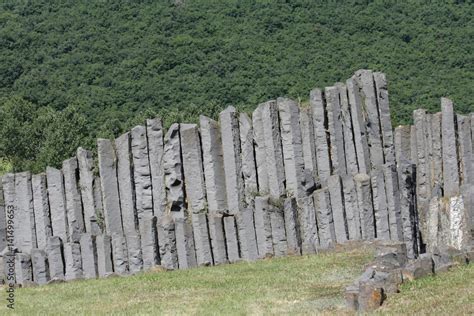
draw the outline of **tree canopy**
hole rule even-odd
[[[388,78],[393,124],[410,123],[413,109],[422,107],[432,111],[438,111],[440,96],[452,97],[458,112],[474,111],[474,73],[474,6],[472,1],[246,1],[227,0],[217,1],[196,0],[176,1],[39,1],[7,1],[0,4],[0,154],[16,170],[40,171],[48,164],[57,166],[62,160],[72,156],[79,145],[93,149],[96,137],[113,137],[154,115],[161,115],[167,125],[176,121],[196,122],[200,113],[214,117],[224,107],[231,104],[244,111],[250,111],[260,103],[282,95],[305,101],[311,88],[327,86],[351,76],[356,69],[365,68],[386,72]]]

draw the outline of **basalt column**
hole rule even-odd
[[[346,162],[347,169],[347,173],[353,175],[358,173],[359,171],[356,152],[354,141],[353,133],[352,120],[351,116],[349,100],[347,88],[343,83],[337,83],[336,86],[338,90],[341,108],[341,119],[343,131],[344,143],[344,150]]]
[[[16,207],[15,224],[15,235],[14,237],[16,246],[24,253],[30,253],[33,248],[37,248],[37,247],[34,212],[33,205],[33,198],[31,182],[31,175],[29,172],[15,173],[15,203]]]
[[[63,161],[63,169],[65,190],[67,217],[70,241],[75,243],[79,242],[81,234],[85,232],[84,220],[82,206],[82,202],[78,186],[78,181],[77,177],[79,173],[77,159],[76,157]]]
[[[320,183],[324,183],[331,174],[331,162],[329,156],[329,150],[327,130],[327,123],[323,93],[318,89],[313,89],[310,93],[310,104],[312,111],[313,124],[316,149],[316,155],[318,175]]]
[[[347,173],[344,146],[344,136],[342,126],[340,101],[338,87],[327,87],[325,90],[327,115],[328,119],[328,128],[330,136],[330,148],[332,167],[333,173],[342,175]]]
[[[64,243],[68,240],[68,230],[66,212],[66,203],[65,199],[64,186],[63,176],[62,171],[51,167],[47,167],[46,170],[48,193],[49,200],[50,206],[50,211],[52,230],[53,236],[59,236]]]
[[[46,182],[46,178],[45,174],[40,174],[36,175],[33,175],[32,179],[33,197],[33,202],[35,222],[36,233],[37,241],[38,248],[44,250],[46,247],[48,237],[52,236],[52,230],[50,217],[49,202],[48,198]]]

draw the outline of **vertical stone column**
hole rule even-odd
[[[8,221],[7,215],[7,211],[12,209],[15,205],[15,185],[14,174],[8,173],[1,177],[1,185],[2,189],[0,198],[3,199],[4,204],[3,215],[3,220],[5,221],[5,225],[3,233],[3,238],[0,238],[4,244],[2,250],[6,248],[7,242],[7,227]],[[14,220],[16,220],[15,215],[13,213]],[[9,234],[9,239],[12,236]],[[8,214],[9,215],[11,218],[11,214]]]
[[[115,152],[111,141],[106,139],[97,139],[98,152],[99,170],[103,201],[104,214],[106,227],[106,232],[110,234],[114,233],[123,234],[122,217],[120,205],[116,166],[117,164]]]
[[[441,133],[442,135],[441,126],[441,112],[431,115],[432,144],[432,150],[430,170],[431,180],[431,186],[432,190],[436,188],[441,188],[443,183],[442,170],[442,146]]]
[[[331,205],[329,191],[327,188],[321,188],[323,189],[316,190],[313,195],[314,201],[314,206],[316,210],[316,214],[318,229],[320,245],[321,249],[326,249],[331,247],[335,245],[336,239],[336,235]]]
[[[426,213],[431,195],[430,180],[430,174],[427,145],[426,132],[427,128],[426,123],[426,111],[422,109],[418,109],[413,112],[415,129],[416,140],[417,168],[416,183],[417,203],[418,213],[420,217],[421,232],[425,233]]]
[[[375,237],[375,230],[374,211],[372,203],[372,196],[370,182],[370,177],[366,174],[358,174],[354,176],[354,179],[356,187],[357,197],[359,207],[361,226],[361,232],[363,240],[373,240]]]
[[[191,223],[185,218],[176,218],[175,221],[176,246],[179,266],[180,269],[186,269],[194,267],[197,265],[193,234]]]
[[[341,117],[340,119],[342,123],[344,142],[344,149],[345,157],[346,161],[347,173],[353,175],[359,172],[356,152],[353,133],[352,121],[350,109],[348,93],[346,85],[337,82],[336,86],[338,90],[341,108]]]
[[[356,153],[359,173],[367,173],[371,170],[366,127],[366,123],[364,117],[364,112],[361,97],[359,93],[359,89],[354,77],[347,80],[346,83],[351,114],[354,142]]]
[[[46,251],[38,249],[33,249],[31,253],[31,257],[33,277],[34,282],[39,285],[44,285],[48,283],[50,279],[50,274]]]
[[[410,141],[411,157],[411,161],[417,164],[418,159],[418,155],[417,148],[418,150],[417,140],[416,127],[415,125],[411,125],[410,128]]]
[[[362,97],[362,106],[366,115],[366,127],[370,154],[371,166],[374,167],[382,165],[384,162],[384,154],[382,142],[380,123],[378,106],[373,74],[371,70],[360,70],[355,73],[354,78],[359,88],[359,93]]]
[[[222,147],[222,143],[219,126],[217,122],[205,116],[200,116],[200,124],[202,147],[202,151],[206,189],[208,207],[209,211],[208,219],[211,242],[213,254],[214,264],[221,264],[227,262],[227,258],[224,234],[224,227],[222,215],[227,210],[226,192],[226,188]]]
[[[5,204],[4,196],[3,187],[1,179],[0,180],[0,249],[4,250],[6,246],[7,248],[6,236],[7,238],[7,222]],[[2,270],[0,266],[0,283],[3,276],[1,276],[1,274]]]
[[[45,174],[32,175],[33,204],[35,223],[37,243],[39,249],[43,250],[46,248],[47,238],[52,236],[52,229],[51,225],[49,205],[46,182],[46,178]]]
[[[160,249],[159,247],[160,252],[161,266],[169,270],[178,269],[178,260],[176,244],[175,225],[174,221],[171,214],[164,214],[158,223],[158,234],[160,239],[159,243]]]
[[[101,186],[101,181],[99,176],[95,176],[94,178],[94,182],[93,187],[94,197],[95,213],[97,217],[97,225],[99,230],[99,234],[101,234],[105,232],[105,225],[104,220],[105,216],[104,215],[103,198]]]
[[[326,105],[328,120],[328,128],[330,136],[330,148],[332,167],[333,173],[343,175],[347,173],[344,146],[344,136],[342,127],[341,112],[341,108],[339,96],[339,92],[337,87],[328,87],[325,89]]]
[[[461,115],[457,115],[458,132],[459,154],[459,164],[461,180],[460,183],[463,184],[474,184],[474,171],[472,161],[473,150],[472,145],[471,132],[470,125],[471,125],[469,117]]]
[[[135,188],[136,206],[136,211],[140,227],[143,218],[150,218],[153,214],[152,188],[151,183],[151,174],[148,153],[148,149],[146,133],[146,128],[143,126],[136,126],[131,131],[131,149],[133,161],[133,175]]]
[[[286,235],[288,250],[288,255],[301,255],[301,250],[302,244],[300,230],[300,226],[298,222],[298,211],[297,200],[294,198],[286,198],[283,205],[284,211],[284,216]],[[311,200],[311,197],[307,197]]]
[[[167,207],[170,211],[174,219],[175,218],[185,218],[185,201],[183,185],[183,176],[181,154],[181,148],[179,130],[179,124],[175,124],[171,125],[164,138],[165,143],[164,148],[163,163],[165,179],[165,183],[167,196]]]
[[[385,74],[380,72],[374,72],[373,75],[375,84],[377,99],[380,121],[383,144],[385,162],[389,164],[394,164],[395,160],[394,143],[390,112],[388,95],[387,82]]]
[[[288,253],[288,247],[285,228],[284,209],[280,206],[271,206],[270,216],[272,235],[273,247],[274,251],[274,255],[278,257],[281,256],[286,256]]]
[[[254,217],[253,218],[254,212],[253,208],[245,207],[240,213],[239,212],[235,218],[237,225],[238,232],[237,233],[239,241],[239,246],[242,259],[251,260],[255,260],[258,258],[257,243],[255,230]]]
[[[138,245],[138,236],[134,235],[127,236],[128,262],[129,270],[133,270],[130,268],[131,264],[130,260],[133,260],[134,267],[133,268],[134,271],[141,269],[134,264],[142,261],[143,265],[143,269],[147,270],[152,268],[159,264],[159,250],[158,239],[157,218],[149,214],[142,216],[142,221],[139,228],[141,237],[140,239],[142,251],[141,253],[137,247],[133,247],[133,242]]]
[[[276,101],[269,101],[261,105],[263,126],[265,143],[267,170],[268,174],[269,190],[270,196],[275,199],[278,199],[285,194],[285,171],[283,161],[282,145],[281,140],[280,127],[278,115],[278,109]]]
[[[142,271],[144,265],[142,251],[141,247],[142,245],[141,238],[140,234],[137,233],[133,235],[125,235],[126,239],[128,255],[129,271],[132,274]],[[156,237],[158,226],[150,228],[152,235]],[[151,254],[155,256],[159,250],[156,248],[152,248]]]
[[[64,193],[64,187],[63,174],[60,170],[50,167],[46,167],[46,175],[48,186],[48,192],[49,202],[51,217],[51,225],[53,229],[53,235],[61,237],[61,240],[65,242],[68,240],[68,232],[66,212],[66,199]]]
[[[133,176],[132,173],[132,166],[130,158],[131,154],[130,153],[131,146],[130,139],[130,135],[128,132],[115,139],[115,147],[117,158],[117,176],[123,225],[123,229],[127,242],[127,247],[129,256],[129,260],[132,260],[132,256],[140,258],[141,256],[141,242],[138,225],[138,219],[136,214]],[[140,266],[133,266],[133,270],[141,270],[140,264],[141,260],[135,261]]]
[[[315,205],[312,196],[301,198],[296,200],[298,209],[298,217],[301,240],[301,251],[303,255],[308,254],[312,254],[316,253],[318,249],[320,244],[320,240],[318,234],[318,227],[316,221]]]
[[[419,244],[418,241],[418,225],[416,205],[416,165],[405,160],[402,160],[399,165],[399,177],[400,199],[400,209],[403,231],[403,238],[407,246],[407,256],[412,259],[416,257],[418,253]]]
[[[97,250],[95,241],[95,237],[89,233],[81,234],[80,245],[82,260],[82,265],[84,278],[89,279],[97,278],[98,276],[97,254]]]
[[[277,103],[279,110],[281,136],[285,171],[287,193],[291,196],[299,198],[306,196],[308,191],[314,188],[314,183],[312,178],[306,178],[305,173],[302,142],[301,130],[299,124],[299,108],[296,102],[290,99],[282,98],[278,98]]]
[[[82,209],[82,204],[81,197],[79,192],[77,174],[78,176],[78,167],[77,158],[74,157],[64,161],[62,169],[63,169],[66,203],[67,217],[70,242],[79,242],[81,234],[85,232],[84,219]]]
[[[331,174],[331,162],[329,156],[329,150],[327,130],[327,123],[323,93],[318,89],[313,89],[310,93],[310,104],[312,111],[316,152],[316,158],[318,171],[318,175],[320,182],[324,183]]]
[[[239,119],[240,140],[241,146],[242,172],[244,183],[244,193],[247,206],[248,205],[253,205],[253,201],[255,196],[258,192],[256,164],[254,149],[253,129],[251,120],[246,113],[241,113]]]
[[[156,118],[154,119],[147,119],[146,123],[148,146],[148,151],[152,186],[153,204],[153,213],[159,221],[166,209],[166,190],[164,180],[163,155],[164,153],[164,142],[163,138],[164,134],[163,124],[160,118]]]
[[[410,143],[411,135],[410,137],[411,126],[407,125],[400,125],[395,128],[394,134],[395,156],[397,164],[399,166],[402,160],[411,160],[411,141]]]
[[[253,113],[252,117],[253,129],[254,148],[255,154],[255,159],[257,171],[258,187],[260,195],[264,195],[269,194],[269,184],[266,155],[265,140],[263,120],[262,113],[262,109],[265,105],[261,103]]]
[[[120,275],[124,275],[128,274],[129,270],[128,261],[128,255],[126,241],[125,237],[122,235],[117,233],[113,233],[111,240],[112,251],[113,265],[113,269],[116,274]]]
[[[371,171],[371,182],[373,198],[374,215],[375,219],[376,235],[377,239],[386,240],[390,240],[389,218],[387,202],[387,198],[385,190],[385,181],[383,172],[382,167],[377,167]]]
[[[385,188],[387,200],[388,215],[390,232],[390,240],[403,241],[403,227],[401,213],[400,195],[397,169],[395,165],[385,164],[383,168],[383,171],[385,183]]]
[[[272,227],[271,224],[269,198],[267,197],[257,196],[255,199],[255,227],[259,258],[269,257],[273,256]]]
[[[81,251],[79,243],[68,242],[64,244],[64,249],[65,269],[66,273],[65,274],[65,278],[67,281],[72,280],[79,279],[83,277],[82,262]]]
[[[49,267],[50,277],[52,281],[59,280],[64,280],[64,261],[62,251],[62,244],[60,236],[52,236],[48,237],[46,250]]]
[[[201,144],[198,128],[196,124],[181,124],[180,129],[185,185],[188,208],[192,214],[192,221],[196,250],[197,261],[198,265],[212,265],[212,260],[211,248],[206,216],[208,212],[207,206],[203,168]]]
[[[31,173],[27,172],[24,172],[15,174],[15,197],[16,211],[14,227],[15,225],[15,243],[22,252],[29,254],[33,248],[37,248],[37,247],[34,212],[33,205],[33,198],[31,180]]]
[[[93,173],[94,165],[92,152],[91,152],[79,147],[76,154],[79,171],[79,187],[81,195],[84,217],[85,231],[95,236],[101,233],[101,229],[98,223],[96,211],[96,198],[94,194],[94,188],[97,184]]]
[[[111,238],[109,235],[100,235],[96,237],[97,257],[98,273],[99,277],[106,277],[113,273],[112,255],[112,251]]]
[[[237,234],[235,220],[234,216],[225,216],[223,219],[227,252],[229,262],[233,263],[240,260],[239,250],[239,246],[237,238]]]
[[[300,119],[299,121],[301,130],[302,142],[304,165],[305,170],[309,170],[314,178],[317,176],[317,166],[316,151],[314,130],[312,114],[311,108],[300,108]]]
[[[32,264],[30,255],[26,253],[16,253],[15,258],[15,279],[16,283],[24,287],[32,284],[33,282]]]
[[[336,243],[345,243],[348,239],[348,233],[346,230],[346,215],[342,189],[341,177],[338,175],[334,175],[328,178],[328,188],[329,192],[335,231]]]
[[[442,143],[443,165],[444,195],[448,197],[456,196],[459,192],[459,177],[458,160],[456,144],[456,136],[453,106],[452,101],[446,98],[441,98],[442,120]]]
[[[344,201],[345,212],[347,221],[348,235],[350,240],[361,240],[361,225],[360,220],[359,207],[357,201],[357,193],[355,187],[355,183],[352,175],[348,175],[342,178],[342,182]]]

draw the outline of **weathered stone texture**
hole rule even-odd
[[[159,250],[158,241],[157,222],[157,218],[149,214],[142,217],[140,226],[141,244],[142,251],[143,269],[147,270],[152,268],[159,263]],[[127,248],[128,249],[132,248],[129,245]]]
[[[349,99],[348,93],[346,85],[337,82],[336,86],[338,90],[341,110],[340,108],[340,118],[342,125],[344,141],[344,150],[346,162],[347,173],[353,175],[359,172],[355,145],[354,140],[351,114],[350,110]]]
[[[342,178],[342,183],[344,202],[345,211],[347,223],[348,236],[350,240],[361,240],[361,233],[360,212],[358,203],[357,198],[357,194],[354,181],[353,176],[347,175]]]
[[[253,208],[244,208],[241,212],[237,214],[235,218],[237,226],[237,234],[239,241],[239,245],[241,257],[243,259],[252,261],[257,259],[258,257],[257,245],[255,229],[253,213]]]
[[[255,199],[255,212],[254,216],[255,224],[256,237],[258,249],[259,258],[271,257],[273,254],[272,229],[270,215],[270,209],[269,200],[268,196],[264,197],[257,196]]]
[[[194,245],[194,239],[193,235],[192,224],[185,219],[181,218],[177,218],[175,221],[175,226],[176,244],[177,252],[179,267],[181,269],[186,269],[194,267],[197,265],[196,256]]]
[[[298,211],[298,215],[299,227],[301,239],[301,250],[302,254],[312,254],[316,253],[319,247],[320,243],[318,232],[318,227],[316,221],[315,205],[312,196],[303,198],[297,200]],[[317,191],[314,193],[315,195]]]
[[[356,187],[357,197],[359,207],[359,211],[361,224],[361,232],[363,240],[372,240],[375,238],[374,213],[372,202],[372,196],[370,182],[370,177],[366,174],[358,174],[354,176],[354,179]]]
[[[83,277],[82,263],[80,243],[68,242],[64,244],[64,248],[65,270],[65,280],[73,280],[78,279]]]
[[[393,164],[386,164],[383,168],[384,179],[385,183],[385,187],[387,202],[388,215],[390,232],[390,237],[392,240],[403,241],[403,227],[400,209],[400,196],[398,178],[397,167]]]
[[[317,166],[316,149],[313,120],[311,108],[307,107],[308,108],[301,108],[300,111],[300,119],[299,119],[301,131],[303,153],[304,163],[304,168],[310,171],[313,177],[317,177]]]
[[[474,184],[474,170],[472,162],[472,157],[473,153],[470,124],[471,125],[469,117],[461,115],[457,115],[458,139],[459,147],[458,145],[459,153],[460,182],[462,186],[462,184]]]
[[[27,286],[33,284],[33,275],[31,258],[29,254],[23,253],[16,253],[15,258],[15,278],[16,284],[23,286]]]
[[[252,121],[251,120],[246,113],[241,113],[239,117],[240,140],[241,146],[242,175],[244,182],[244,191],[246,203],[248,205],[252,205],[255,196],[258,192],[257,175],[255,161],[253,133]]]
[[[315,191],[313,195],[314,201],[314,206],[316,210],[316,214],[319,237],[320,245],[321,249],[326,249],[331,247],[335,245],[336,239],[336,235],[333,216],[330,199],[329,191],[326,187]]]
[[[206,214],[202,213],[198,213],[196,214],[192,214],[192,221],[195,247],[196,251],[196,256],[197,264],[201,266],[207,266],[213,264],[211,245],[209,237],[209,233],[207,221]]]
[[[331,175],[331,164],[329,156],[329,152],[328,137],[326,127],[327,121],[325,111],[324,97],[322,91],[318,89],[313,89],[310,93],[310,105],[312,110],[312,114],[316,149],[316,156],[319,180],[323,183]]]
[[[114,233],[111,240],[112,249],[113,267],[114,273],[120,275],[124,275],[128,274],[129,270],[128,263],[128,256],[126,240],[125,236],[120,234]]]
[[[158,232],[160,257],[161,261],[161,266],[166,269],[171,270],[178,268],[178,259],[176,241],[175,228],[175,224],[173,219],[170,214],[163,216],[158,222]]]
[[[255,160],[257,171],[258,187],[260,195],[265,195],[269,193],[269,183],[267,166],[266,155],[265,138],[264,129],[262,113],[262,109],[264,105],[259,105],[256,110],[254,110],[252,117],[253,129],[253,133],[255,156]]]
[[[286,235],[288,250],[288,255],[300,255],[301,253],[302,242],[301,237],[300,227],[298,219],[298,209],[297,200],[294,198],[285,198],[283,206],[284,212],[284,216]]]
[[[32,179],[33,201],[36,235],[38,248],[44,250],[46,247],[48,237],[52,236],[52,231],[50,215],[49,204],[46,182],[46,178],[45,174],[40,174],[36,175],[33,175]],[[3,198],[3,193],[0,197]]]
[[[386,78],[384,73],[378,72],[373,73],[375,83],[377,100],[380,120],[381,127],[381,131],[383,143],[384,159],[385,163],[394,164],[395,162],[394,142],[393,135],[389,105],[387,82]]]
[[[223,219],[226,244],[227,248],[227,253],[229,262],[233,263],[240,260],[239,247],[237,237],[236,222],[234,216],[225,216]]]
[[[33,202],[33,197],[31,179],[31,173],[27,172],[24,172],[15,174],[15,206],[16,204],[14,228],[15,227],[14,235],[15,245],[23,252],[30,253],[33,248],[37,248]]]
[[[402,160],[411,160],[411,142],[410,144],[411,135],[410,137],[411,126],[407,125],[400,125],[395,128],[394,133],[394,138],[395,154],[397,165],[401,165],[400,164]]]
[[[215,265],[227,263],[228,262],[227,257],[226,244],[226,240],[224,234],[224,225],[223,218],[222,214],[208,214],[209,233],[211,241],[213,260]]]
[[[388,240],[390,239],[390,234],[388,213],[387,198],[385,188],[385,183],[384,174],[382,168],[377,168],[372,170],[371,175],[371,182],[373,198],[374,215],[375,219],[376,235],[377,239]]]
[[[62,242],[60,236],[52,236],[48,237],[46,250],[49,267],[49,271],[51,280],[64,280],[64,260],[62,252]]]
[[[95,241],[95,237],[89,233],[81,234],[80,242],[80,246],[82,259],[82,264],[83,274],[84,278],[89,279],[97,278],[98,276],[97,254],[97,250]]]
[[[416,179],[416,165],[411,163],[406,160],[402,160],[399,166],[399,178],[400,200],[400,209],[403,231],[403,237],[407,247],[407,256],[412,259],[417,255],[419,246],[418,241],[418,226],[416,214],[416,189],[415,185]]]
[[[346,214],[343,196],[341,179],[339,175],[334,175],[328,178],[328,187],[329,193],[335,232],[336,242],[341,243],[348,241],[348,233],[346,229],[347,225],[346,218]]]
[[[50,279],[50,274],[48,261],[47,257],[47,253],[43,250],[37,249],[33,249],[31,252],[31,257],[33,277],[34,282],[39,285],[43,285],[48,283]]]
[[[64,161],[62,167],[64,178],[64,182],[66,202],[67,218],[70,242],[79,242],[81,234],[85,232],[84,218],[82,210],[82,202],[80,192],[79,192],[77,175],[79,174],[77,158],[74,157]]]
[[[109,235],[96,235],[97,258],[98,272],[99,277],[106,277],[113,273],[112,253],[112,249],[111,238]]]
[[[330,148],[332,167],[332,173],[342,175],[347,173],[344,146],[344,137],[341,116],[341,109],[338,87],[327,87],[325,90],[327,115],[328,119],[328,127],[330,138]]]
[[[458,160],[456,144],[456,135],[454,118],[453,105],[452,101],[446,98],[441,98],[442,120],[441,122],[442,126],[442,142],[443,164],[444,196],[449,197],[456,196],[459,192],[459,177]]]

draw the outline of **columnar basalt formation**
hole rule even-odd
[[[176,123],[165,129],[160,118],[150,119],[113,140],[101,139],[97,140],[97,158],[89,151],[79,147],[75,156],[65,161],[60,170],[49,166],[44,174],[32,175],[28,172],[3,175],[0,190],[0,247],[6,248],[8,215],[14,220],[18,284],[43,284],[54,281],[133,274],[160,265],[165,269],[183,269],[277,256],[312,254],[352,240],[389,240],[405,245],[408,258],[413,259],[428,251],[440,249],[465,249],[471,244],[474,230],[474,136],[474,115],[455,115],[452,100],[441,98],[441,112],[432,114],[420,109],[413,112],[414,125],[392,128],[386,76],[382,73],[359,69],[349,80],[323,89],[313,89],[309,96],[309,106],[287,98],[280,98],[260,104],[252,114],[239,113],[232,105],[220,113],[218,121],[201,115],[198,124]],[[362,297],[366,288],[361,286]]]

